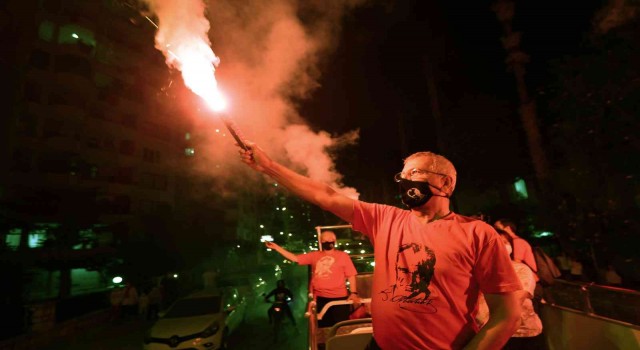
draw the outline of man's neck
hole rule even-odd
[[[446,216],[450,214],[451,210],[449,208],[449,199],[444,197],[433,197],[426,203],[420,207],[411,209],[411,211],[421,222],[428,223],[437,220]]]

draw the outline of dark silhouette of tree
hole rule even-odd
[[[626,20],[623,26],[596,31],[585,46],[583,54],[563,58],[554,64],[555,81],[539,92],[547,102],[546,114],[550,116],[547,132],[553,154],[551,158],[557,207],[554,211],[567,236],[566,240],[587,242],[601,251],[604,243],[614,249],[632,246],[632,227],[638,216],[638,196],[640,165],[640,142],[637,135],[640,131],[637,113],[640,107],[640,58],[637,51],[640,42],[637,33],[640,28],[640,20]]]
[[[520,105],[519,110],[524,131],[526,135],[529,152],[532,160],[539,187],[545,192],[546,183],[549,177],[549,167],[544,149],[542,145],[542,139],[537,117],[535,100],[529,94],[525,80],[526,69],[525,65],[529,62],[529,56],[521,50],[520,46],[521,34],[513,30],[512,26],[513,18],[515,14],[515,2],[511,0],[499,0],[493,4],[492,8],[503,27],[505,33],[502,39],[502,43],[507,53],[506,63],[510,71],[512,71],[516,80],[516,84]]]

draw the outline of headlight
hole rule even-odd
[[[201,338],[207,338],[213,336],[217,332],[219,328],[218,324],[213,324],[203,331],[200,335]]]

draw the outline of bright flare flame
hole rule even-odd
[[[215,76],[215,69],[221,60],[214,53],[210,45],[210,41],[208,37],[209,23],[205,16],[205,3],[201,0],[143,0],[158,17],[160,26],[153,22],[149,16],[144,17],[158,29],[156,37],[156,47],[164,53],[168,65],[181,71],[185,85],[195,93],[205,100],[209,107],[215,111],[220,111],[226,108],[226,100],[219,89]]]
[[[178,49],[170,51],[174,60],[172,63],[178,66],[181,71],[186,86],[203,99],[213,111],[221,111],[225,109],[227,104],[225,99],[218,87],[218,84],[215,77],[215,68],[214,63],[219,62],[219,58],[215,55],[209,46],[202,42],[195,42],[191,43],[182,43]]]

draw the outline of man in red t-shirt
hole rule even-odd
[[[475,349],[500,349],[519,326],[522,288],[505,250],[494,229],[481,221],[461,216],[450,211],[450,199],[456,184],[456,170],[446,158],[429,152],[420,152],[406,158],[402,172],[395,176],[406,210],[386,205],[367,203],[345,196],[325,184],[301,175],[272,160],[255,143],[247,142],[249,149],[240,151],[242,161],[257,171],[265,173],[299,197],[335,214],[369,237],[374,246],[375,264],[372,292],[372,311],[374,340],[368,348],[389,350],[460,349],[464,347]],[[477,311],[479,291],[484,294],[490,311],[490,318],[482,329],[478,330],[473,317]]]
[[[311,289],[316,300],[316,307],[319,313],[326,304],[332,301],[351,299],[356,303],[360,302],[357,292],[356,277],[357,272],[351,259],[347,253],[335,249],[337,236],[331,231],[323,231],[320,238],[322,250],[298,255],[292,253],[272,242],[265,242],[266,247],[275,250],[286,258],[301,265],[311,265],[312,269]],[[349,319],[350,305],[331,306],[318,324],[321,327],[329,327],[338,322]],[[350,289],[348,292],[344,281],[349,281]]]

